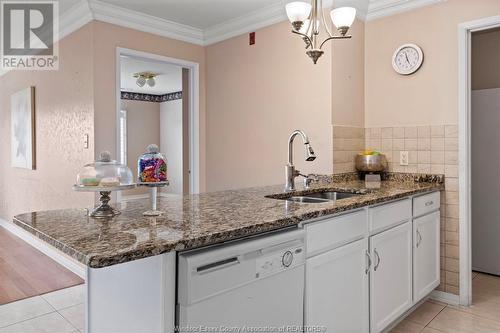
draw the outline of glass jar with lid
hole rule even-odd
[[[124,186],[129,186],[134,184],[132,172],[127,166],[111,159],[111,154],[108,152],[102,152],[100,155],[98,160],[92,163],[86,164],[78,174],[77,179],[77,187],[89,187],[110,188]]]
[[[163,183],[167,182],[167,163],[164,157],[159,151],[159,147],[154,144],[147,146],[147,151],[142,155],[138,158],[138,172],[137,170],[139,184],[156,183]]]

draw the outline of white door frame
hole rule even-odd
[[[495,16],[462,23],[458,27],[458,36],[459,56],[458,60],[459,88],[458,96],[459,116],[459,207],[460,213],[459,217],[460,249],[460,304],[466,306],[471,305],[472,299],[472,276],[471,272],[472,268],[471,241],[471,33],[498,27],[500,26],[500,16]]]
[[[117,47],[116,52],[116,107],[117,131],[116,135],[117,149],[117,156],[119,156],[119,126],[118,121],[121,108],[121,96],[120,81],[121,83],[120,57],[124,55],[149,60],[158,61],[184,67],[189,69],[190,76],[190,80],[189,84],[190,88],[189,99],[190,97],[189,110],[190,114],[189,116],[190,122],[189,127],[190,131],[189,142],[189,148],[190,194],[195,194],[200,192],[200,156],[199,125],[199,63],[164,56],[135,50],[126,48]],[[120,201],[120,195],[118,195],[118,201]]]

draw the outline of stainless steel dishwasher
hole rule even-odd
[[[284,327],[303,327],[304,269],[305,257],[304,238],[306,233],[302,230],[294,230],[282,232],[208,249],[186,253],[179,255],[177,321],[178,331],[237,332],[243,328],[254,329],[258,332],[279,332]]]

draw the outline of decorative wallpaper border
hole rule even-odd
[[[138,101],[153,102],[158,103],[175,100],[182,99],[182,91],[170,93],[162,95],[157,95],[122,91],[121,94],[121,100],[133,100]]]

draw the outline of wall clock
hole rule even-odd
[[[423,62],[423,54],[422,49],[418,46],[414,44],[404,44],[397,49],[394,54],[392,59],[392,63],[394,70],[398,73],[402,75],[409,75],[415,73],[421,66]]]

